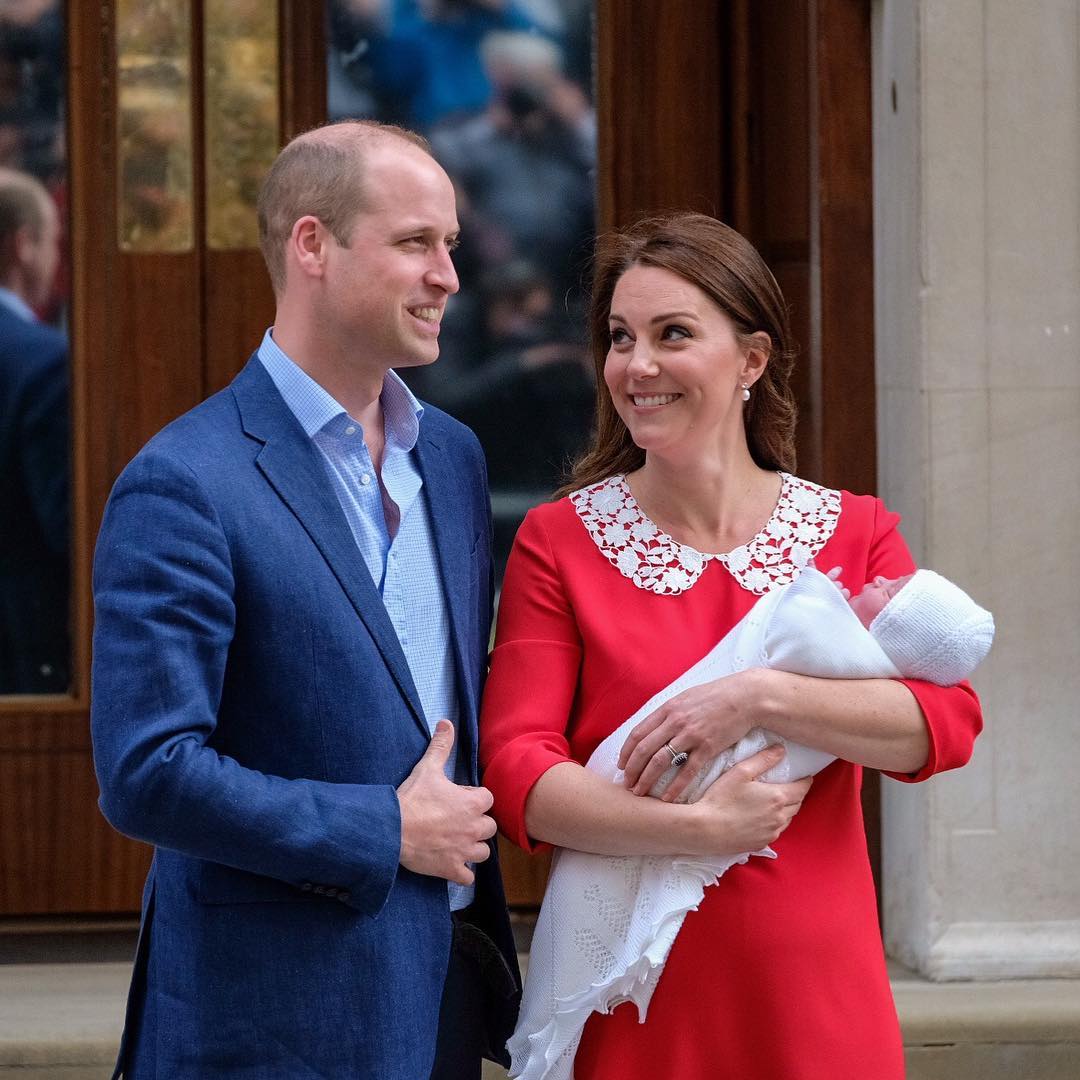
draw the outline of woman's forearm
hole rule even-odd
[[[778,748],[769,748],[723,775],[694,805],[676,804],[636,795],[573,762],[560,763],[547,770],[535,783],[525,803],[525,821],[527,833],[536,840],[585,852],[616,855],[671,854],[729,855],[758,849],[774,841],[798,809],[809,787],[808,780],[789,784],[759,784],[755,779],[783,758]]]
[[[535,839],[563,847],[600,854],[632,855],[639,854],[671,854],[690,850],[688,807],[664,803],[655,799],[635,796],[620,785],[612,783],[574,762],[566,762],[549,768],[537,781],[526,800],[525,817],[527,833]]]
[[[888,679],[852,680],[824,679],[759,668],[753,675],[760,725],[790,740],[830,753],[847,761],[892,772],[918,772],[927,762],[930,746],[927,722],[915,697],[902,682]]]

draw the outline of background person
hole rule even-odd
[[[831,1080],[840,1075],[900,1080],[904,1072],[901,1038],[886,972],[858,797],[863,765],[911,782],[966,762],[982,722],[970,687],[944,688],[916,680],[835,680],[753,668],[687,691],[663,706],[626,746],[622,760],[630,789],[609,783],[582,766],[599,742],[701,656],[748,612],[756,597],[794,579],[811,559],[844,567],[846,584],[905,575],[915,569],[893,515],[877,499],[824,488],[792,476],[794,407],[789,381],[792,356],[783,298],[757,252],[736,232],[703,215],[683,214],[650,220],[616,234],[598,247],[591,316],[593,350],[600,383],[595,443],[576,468],[564,498],[531,511],[520,529],[507,569],[484,709],[483,763],[502,831],[529,850],[545,843],[603,855],[733,854],[774,844],[778,859],[754,861],[720,880],[683,924],[643,1024],[628,1003],[588,1020],[573,1066],[576,1080],[713,1077],[718,1063],[747,1080]],[[642,797],[671,762],[667,744],[687,754],[690,776],[756,726],[841,759],[814,780],[772,785],[753,782],[781,758],[769,748],[725,773],[693,806]],[[577,947],[599,951],[601,944],[583,937]]]
[[[60,693],[67,690],[70,676],[69,639],[69,456],[68,343],[64,334],[41,321],[35,312],[49,301],[59,262],[60,219],[55,205],[41,182],[21,172],[0,167],[0,503],[5,508],[0,533],[0,694]]]

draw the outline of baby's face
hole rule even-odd
[[[864,626],[868,628],[874,619],[891,599],[910,581],[914,573],[895,579],[888,579],[879,575],[870,583],[866,585],[861,593],[850,600],[850,605]]]

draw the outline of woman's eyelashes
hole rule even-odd
[[[658,335],[659,340],[669,342],[679,341],[689,339],[693,336],[689,329],[679,324],[670,324],[662,327]],[[632,343],[633,340],[629,333],[622,327],[612,327],[610,331],[610,341],[613,348]]]
[[[687,339],[692,336],[690,332],[686,327],[676,324],[671,324],[664,327],[661,336],[662,340],[678,340]]]

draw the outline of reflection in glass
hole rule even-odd
[[[255,207],[258,188],[279,147],[278,38],[277,5],[260,0],[206,0],[204,9],[207,242],[213,249],[241,249],[258,247],[258,231]]]
[[[456,415],[476,431],[488,456],[498,557],[501,564],[525,509],[547,498],[587,439],[594,393],[592,367],[585,343],[586,266],[594,225],[595,115],[591,102],[592,0],[349,0],[328,0],[330,39],[328,73],[329,117],[365,116],[404,124],[424,133],[458,188],[462,243],[455,255],[462,290],[451,299],[440,335],[440,357],[434,365],[400,372],[420,397]]]
[[[191,78],[191,0],[117,0],[116,11],[119,203],[119,243],[122,250],[136,252],[181,252],[193,249]]]
[[[59,0],[8,0],[0,5],[0,508],[0,694],[62,693],[70,682],[69,601],[69,490],[68,347],[64,332],[69,274],[64,232],[67,187],[65,131],[66,66],[63,9]]]

